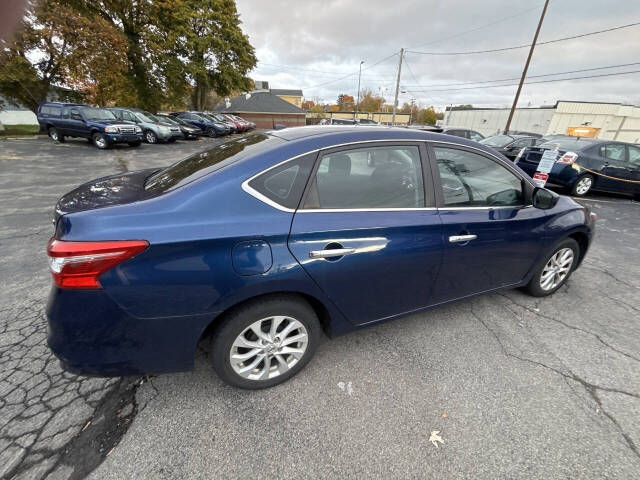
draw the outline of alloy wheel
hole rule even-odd
[[[593,181],[591,177],[586,176],[586,177],[581,178],[577,183],[576,188],[576,193],[579,195],[584,195],[589,191],[592,186]]]
[[[571,270],[574,260],[574,251],[570,248],[562,248],[553,254],[545,266],[540,276],[540,286],[543,290],[548,291],[555,289],[563,282]]]
[[[153,132],[149,131],[145,134],[146,141],[151,144],[152,144],[156,143],[157,139],[156,135]]]
[[[271,379],[280,376],[289,370],[301,360],[307,350],[308,340],[308,333],[303,324],[294,318],[286,316],[272,316],[254,322],[240,333],[233,343],[229,355],[230,363],[235,373],[246,379],[259,381]]]
[[[96,146],[101,149],[106,148],[107,144],[105,139],[104,138],[101,134],[96,134],[94,137],[94,141]]]

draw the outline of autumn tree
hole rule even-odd
[[[337,98],[337,104],[340,110],[345,111],[354,111],[354,97],[350,95],[344,94],[340,94]]]
[[[315,102],[312,100],[306,100],[302,102],[302,107],[300,107],[304,110],[310,110],[315,106]]]
[[[362,112],[378,112],[382,111],[382,107],[384,103],[384,98],[378,95],[374,95],[371,90],[366,89],[362,91],[359,105],[358,110]]]
[[[82,90],[87,94],[88,100],[98,103],[117,99],[128,100],[119,96],[126,81],[126,58],[123,54],[123,43],[117,31],[100,19],[90,19],[80,14],[64,0],[45,0],[37,4],[31,4],[23,19],[21,27],[12,39],[4,43],[0,50],[0,94],[36,112],[39,104],[46,100],[54,86],[65,86]]]

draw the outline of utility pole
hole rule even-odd
[[[359,105],[360,95],[360,86],[361,78],[362,64],[365,62],[361,60],[359,70],[358,84],[357,97],[357,101],[355,109],[355,118],[359,117],[358,116]]]
[[[548,6],[550,0],[545,0],[545,3],[542,12],[534,37],[523,71],[513,104],[505,127],[504,134],[508,134],[513,117],[519,98],[521,91],[535,47]]]
[[[400,83],[402,63],[403,60],[404,50],[405,49],[401,48],[400,53],[398,69],[396,85],[394,102],[393,107],[392,124],[395,125],[397,105],[398,103],[398,99]]]

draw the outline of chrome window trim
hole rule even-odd
[[[249,183],[257,177],[288,162],[292,161],[306,155],[324,150],[366,143],[391,142],[419,143],[423,142],[429,144],[447,144],[476,150],[492,157],[500,162],[504,163],[504,160],[493,154],[477,147],[466,145],[448,141],[437,140],[409,139],[387,139],[365,140],[338,144],[310,150],[282,161],[255,174],[244,181],[241,186],[245,192],[264,203],[278,210],[289,213],[324,213],[365,212],[390,211],[431,211],[439,209],[435,207],[391,208],[365,208],[343,209],[292,209],[285,207],[270,199],[251,187]],[[444,207],[439,210],[487,209],[516,208],[527,207],[525,206],[482,206],[480,207]],[[522,176],[518,171],[507,166],[506,168],[514,174],[534,186],[533,182]]]

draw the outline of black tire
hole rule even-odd
[[[580,253],[580,248],[577,242],[571,238],[567,238],[555,246],[551,252],[545,256],[544,260],[538,268],[527,285],[524,288],[525,291],[535,297],[542,297],[550,295],[563,286],[569,278],[575,269],[579,259]],[[573,260],[565,277],[556,285],[551,288],[546,289],[541,286],[541,277],[552,257],[560,251],[567,248],[573,250]]]
[[[250,301],[229,312],[216,329],[211,340],[211,352],[210,357],[214,370],[223,381],[233,386],[246,389],[259,389],[271,387],[281,383],[292,377],[304,368],[314,354],[322,334],[317,315],[308,303],[297,296],[287,295],[275,295]],[[234,341],[252,324],[256,321],[278,315],[282,315],[295,319],[303,325],[307,335],[307,342],[306,349],[299,360],[287,370],[272,378],[264,380],[248,379],[235,372],[231,364],[230,355]],[[261,362],[256,366],[264,368],[265,364]],[[257,359],[259,354],[250,359]],[[278,332],[283,330],[278,326]],[[284,353],[285,358],[291,358]],[[275,368],[277,362],[272,364]],[[254,341],[259,341],[256,336]]]
[[[158,142],[158,138],[156,134],[152,131],[148,130],[144,132],[144,139],[147,143],[152,144],[157,144]]]
[[[167,140],[167,143],[174,143],[176,140],[176,138],[171,138]]]
[[[92,136],[92,142],[94,146],[100,149],[106,149],[110,146],[108,142],[104,136],[99,132],[95,132]]]
[[[65,139],[64,135],[61,135],[55,127],[50,127],[48,130],[48,134],[53,141],[56,142],[64,143]]]
[[[216,130],[212,127],[211,127],[206,130],[206,135],[211,138],[216,138],[217,136]]]
[[[140,146],[142,142],[140,141],[136,141],[138,142],[128,142],[128,145],[132,147],[138,147]]]
[[[571,189],[571,194],[574,196],[583,197],[592,190],[594,183],[594,177],[590,174],[584,174],[579,177],[574,184]],[[584,188],[587,184],[588,186],[585,191]]]

